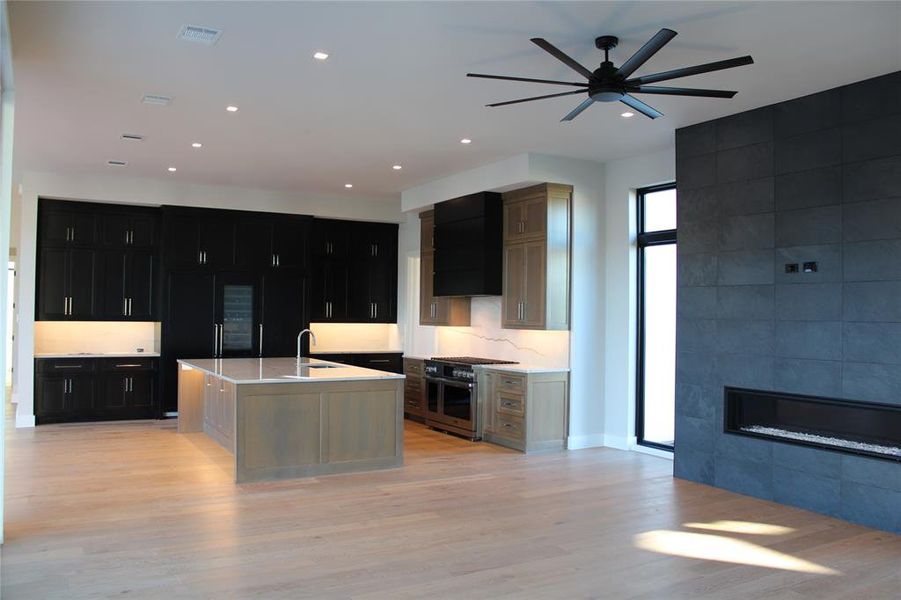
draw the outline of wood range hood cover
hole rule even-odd
[[[434,296],[500,296],[502,292],[503,238],[503,211],[501,194],[493,192],[482,192],[438,203],[435,207],[434,246]]]

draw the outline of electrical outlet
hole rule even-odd
[[[812,273],[818,271],[818,266],[817,262],[803,262],[803,273]]]
[[[784,267],[785,269],[785,273],[798,273],[799,271],[799,267],[798,263],[786,263]]]

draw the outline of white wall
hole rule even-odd
[[[596,162],[533,154],[524,154],[451,176],[402,192],[402,208],[408,211],[418,211],[440,201],[485,190],[504,191],[545,181],[573,185],[572,282],[571,332],[526,332],[500,329],[500,301],[496,298],[473,299],[473,326],[468,328],[439,328],[418,326],[418,306],[412,284],[415,279],[414,266],[419,247],[419,224],[415,214],[408,215],[407,222],[401,226],[402,253],[408,256],[408,267],[405,279],[408,288],[400,294],[402,298],[400,322],[409,353],[415,355],[477,353],[529,363],[558,366],[570,363],[571,370],[570,448],[604,445],[604,372],[597,367],[604,364],[604,219],[604,165]]]
[[[675,180],[675,152],[673,148],[657,153],[606,163],[606,203],[604,211],[606,246],[605,254],[606,274],[605,344],[607,351],[605,355],[605,445],[620,448],[632,447],[635,443],[636,348],[637,330],[636,318],[637,286],[636,238],[637,232],[636,209],[636,189]]]
[[[33,368],[37,201],[39,197],[149,205],[174,205],[263,211],[312,215],[323,217],[392,222],[401,222],[400,200],[312,197],[268,190],[181,183],[176,180],[171,181],[108,175],[66,174],[27,171],[22,177],[22,191],[19,209],[18,281],[17,302],[19,323],[15,349],[19,369],[15,377],[15,393],[17,401],[16,427],[33,426]]]

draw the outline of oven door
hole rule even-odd
[[[427,419],[428,419],[474,433],[477,431],[477,397],[474,383],[442,378],[428,377],[426,380],[428,389],[427,406]]]

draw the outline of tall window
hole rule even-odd
[[[638,190],[638,280],[637,437],[639,444],[672,451],[674,436],[675,380],[676,282],[677,267],[676,252],[677,233],[676,226],[676,184],[667,184]]]

